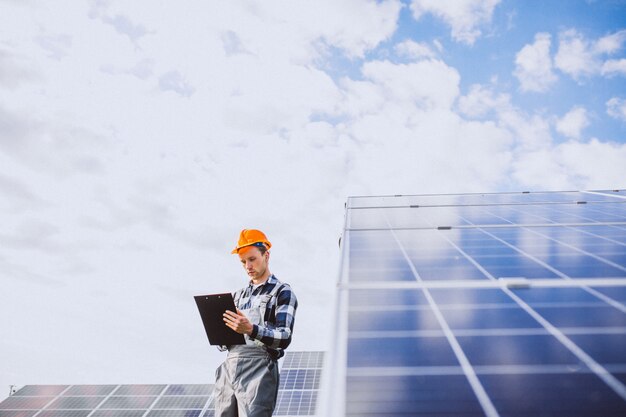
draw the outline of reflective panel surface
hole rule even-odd
[[[28,385],[21,388],[12,396],[0,402],[0,417],[190,417],[210,417],[214,416],[213,390],[214,384],[159,384],[157,385]],[[280,370],[280,383],[277,403],[274,415],[290,416],[315,415],[324,361],[324,352],[287,352],[279,362]]]
[[[325,415],[372,416],[444,415],[449,416],[626,416],[626,191],[614,191],[351,197],[346,204],[346,225],[342,239],[342,269],[338,284],[338,317],[341,321],[336,331]]]

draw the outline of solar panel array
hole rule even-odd
[[[568,416],[626,416],[626,191],[611,191],[350,197],[346,205],[346,222],[342,242],[342,261],[337,309],[336,346],[333,350],[323,415],[336,416]]]
[[[214,417],[213,392],[214,385],[208,384],[151,384],[149,385],[27,385],[0,403],[0,417]],[[281,361],[280,384],[277,404],[274,415],[291,416],[314,415],[316,406],[324,352],[288,352]]]

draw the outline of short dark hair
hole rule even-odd
[[[263,255],[268,251],[268,250],[267,246],[263,244],[259,245],[255,245],[259,250],[262,256]]]

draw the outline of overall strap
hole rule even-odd
[[[233,297],[235,306],[238,310],[239,308],[239,301],[242,295],[245,290],[245,288],[243,289],[236,290]]]
[[[277,296],[282,289],[287,285],[282,283],[279,286],[278,283],[277,283],[269,294],[265,295],[262,300],[260,306],[260,311],[262,320],[265,321],[265,315],[267,308],[267,306],[271,299]]]

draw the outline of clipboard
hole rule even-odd
[[[243,335],[238,333],[226,326],[223,320],[223,315],[226,310],[237,312],[231,292],[222,294],[215,294],[194,296],[210,345],[238,345],[247,344]]]

